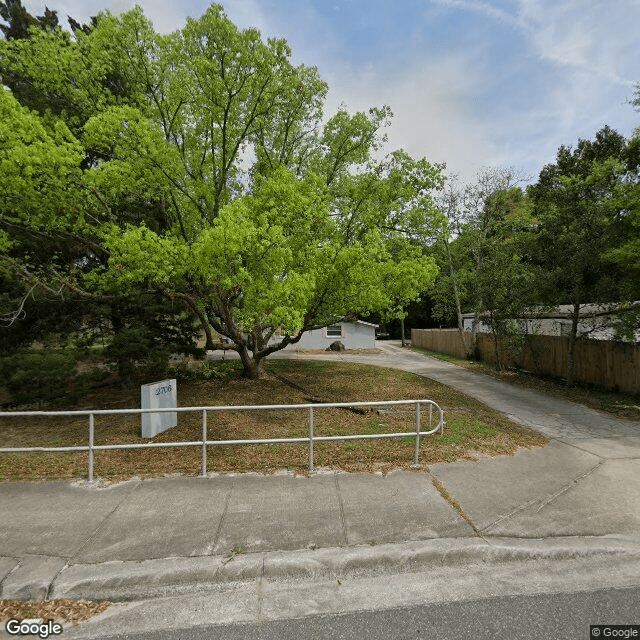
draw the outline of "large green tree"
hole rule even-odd
[[[497,369],[501,369],[504,363],[500,345],[507,337],[516,338],[524,333],[519,321],[536,300],[535,281],[536,271],[529,259],[530,234],[532,229],[531,204],[519,187],[512,188],[490,194],[485,203],[486,214],[490,221],[482,242],[484,253],[481,267],[476,273],[473,281],[476,303],[481,302],[474,310],[490,328],[494,339],[494,349]]]
[[[497,336],[504,332],[506,319],[515,317],[522,309],[526,297],[521,291],[527,269],[522,260],[521,236],[528,226],[528,206],[520,189],[516,186],[522,179],[515,171],[505,168],[487,168],[480,171],[472,182],[462,185],[452,178],[436,199],[442,216],[433,250],[438,259],[440,271],[434,292],[435,306],[434,313],[442,318],[455,317],[463,347],[471,357],[475,347],[476,328],[482,315]],[[476,316],[471,334],[464,331],[462,312],[473,312]]]
[[[285,40],[263,40],[255,29],[240,31],[215,4],[198,20],[190,19],[181,31],[159,36],[139,8],[117,17],[101,13],[92,29],[77,29],[74,34],[40,31],[27,40],[2,42],[0,49],[0,74],[19,74],[30,81],[13,96],[3,90],[8,140],[19,123],[33,122],[38,139],[18,138],[4,152],[7,186],[16,197],[1,212],[2,241],[15,249],[20,233],[56,233],[82,252],[53,269],[9,256],[4,262],[31,281],[73,289],[96,298],[148,292],[181,303],[203,328],[209,348],[215,345],[214,331],[228,339],[241,356],[246,376],[257,377],[263,357],[298,340],[304,331],[363,314],[402,307],[431,285],[438,269],[414,241],[416,230],[431,224],[434,213],[429,192],[440,184],[440,168],[399,150],[380,163],[372,159],[382,139],[381,129],[391,115],[387,107],[350,115],[344,108],[323,123],[323,104],[327,88],[314,68],[293,66]]]
[[[540,282],[540,289],[548,304],[569,304],[572,310],[568,315],[571,325],[568,337],[568,362],[567,381],[570,386],[575,380],[575,345],[580,336],[579,329],[582,306],[587,303],[620,303],[624,298],[623,286],[628,280],[629,272],[622,262],[611,258],[624,239],[620,232],[635,205],[630,201],[626,183],[637,181],[637,166],[632,165],[626,142],[622,136],[607,126],[598,132],[593,140],[580,140],[575,148],[561,146],[557,154],[556,162],[543,168],[536,184],[529,189],[534,202],[534,214],[538,225],[535,240],[535,258],[542,270],[543,276]]]
[[[0,229],[11,228],[12,244],[6,250],[0,273],[2,296],[0,300],[1,350],[10,352],[34,340],[75,345],[82,344],[93,334],[100,344],[112,341],[121,344],[133,328],[179,350],[188,349],[188,324],[183,323],[179,307],[150,302],[148,294],[132,295],[89,296],[79,288],[73,274],[82,265],[88,267],[108,258],[107,252],[101,251],[95,237],[67,224],[41,224],[44,219],[66,218],[66,211],[79,211],[84,208],[84,199],[79,193],[71,206],[66,205],[74,190],[82,190],[82,170],[96,163],[96,154],[81,144],[81,132],[86,120],[96,114],[95,105],[134,104],[139,91],[125,82],[116,60],[101,52],[100,42],[86,37],[97,24],[95,17],[88,26],[68,18],[72,32],[64,31],[58,22],[57,13],[46,8],[43,16],[32,16],[19,0],[0,1],[0,16],[8,23],[0,26],[6,39],[0,42],[0,77],[18,103],[41,116],[11,106],[15,131],[9,127],[3,131],[4,188],[7,198],[1,205]],[[65,128],[77,142],[72,176],[63,171],[57,184],[46,176],[47,163],[54,171],[68,154],[57,142]],[[111,204],[121,218],[149,218],[156,203],[130,198],[125,202]],[[121,372],[126,369],[131,350],[111,351]],[[186,342],[176,346],[174,329],[184,325]],[[3,95],[3,124],[9,124],[9,103]],[[146,353],[140,345],[137,361],[145,361]],[[47,142],[41,135],[43,131],[57,138]],[[167,318],[159,335],[159,318]],[[23,180],[16,179],[16,167]],[[30,140],[24,131],[33,133]]]

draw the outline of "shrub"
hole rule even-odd
[[[113,338],[111,344],[105,349],[105,354],[112,362],[117,369],[118,375],[124,383],[139,375],[162,376],[166,372],[170,350],[157,345],[147,328],[143,327],[129,327],[121,329]]]
[[[39,351],[22,351],[0,359],[0,375],[3,379],[6,387],[15,402],[20,403],[36,402],[40,404],[66,394],[69,382],[75,378],[77,355],[73,352],[45,350]]]

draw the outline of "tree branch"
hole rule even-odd
[[[7,327],[12,326],[18,319],[22,319],[27,316],[24,310],[24,306],[27,300],[37,286],[38,285],[34,284],[22,299],[19,304],[18,309],[9,313],[3,314],[0,317],[0,322],[4,324],[6,328]]]

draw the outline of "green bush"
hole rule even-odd
[[[124,383],[140,375],[161,376],[166,372],[170,350],[157,345],[147,327],[140,327],[129,327],[121,329],[113,338],[110,345],[105,349],[105,354],[117,370],[119,376]]]
[[[69,383],[75,378],[77,355],[73,352],[41,350],[43,351],[22,351],[0,359],[0,375],[4,381],[4,385],[11,395],[13,400],[18,403],[42,402],[66,395]]]
[[[225,380],[240,377],[242,370],[242,365],[237,361],[224,361],[210,362],[203,362],[200,369],[187,369],[180,367],[172,367],[167,370],[167,375],[180,380],[200,379],[204,380],[219,379]]]

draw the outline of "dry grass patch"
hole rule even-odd
[[[22,620],[29,619],[40,619],[46,621],[51,620],[55,622],[74,624],[85,621],[98,614],[103,612],[110,606],[110,602],[95,602],[84,600],[57,599],[48,601],[34,601],[0,600],[0,622],[12,619]]]
[[[252,381],[240,378],[239,364],[221,363],[221,377],[207,380],[185,380],[177,382],[179,406],[294,404],[316,401],[339,402],[431,398],[445,411],[445,434],[422,438],[419,459],[424,465],[488,456],[513,454],[520,447],[543,446],[547,441],[542,435],[511,422],[507,418],[459,392],[431,380],[392,369],[349,363],[284,360],[271,360],[262,378]],[[416,444],[413,438],[315,443],[315,465],[355,472],[388,472],[395,469],[410,469]],[[178,474],[199,475],[201,468],[201,448],[191,448],[95,452],[95,476],[111,480]],[[304,475],[308,468],[308,445],[299,444],[208,446],[208,472],[256,472],[271,473],[284,468]],[[209,440],[304,437],[308,436],[307,410],[208,413]],[[88,417],[2,418],[0,447],[87,445]],[[364,409],[359,413],[341,409],[319,409],[315,411],[315,436],[413,432],[415,428],[415,411],[408,408]],[[25,454],[0,454],[0,481],[87,478],[87,453],[83,453]],[[140,438],[140,416],[95,416],[95,444],[196,441],[202,437],[202,413],[179,413],[178,426],[149,440]],[[129,389],[107,388],[92,392],[71,408],[129,408],[141,406],[138,385]],[[423,409],[422,430],[428,429],[428,412]]]

